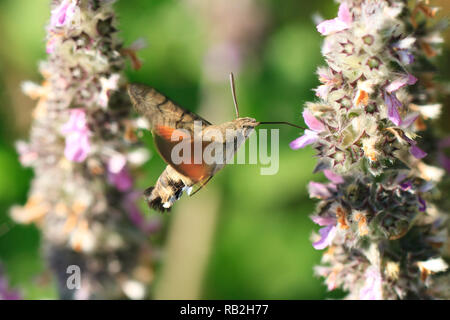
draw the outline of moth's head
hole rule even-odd
[[[236,127],[236,129],[241,130],[242,130],[245,138],[249,138],[248,137],[259,124],[254,118],[245,117],[243,118],[238,118],[234,120]]]
[[[151,90],[151,88],[145,85],[139,84],[128,84],[127,89],[131,100],[134,106],[137,108],[145,102],[145,99],[147,95]]]

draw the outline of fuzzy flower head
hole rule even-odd
[[[29,142],[17,144],[22,164],[33,167],[35,173],[26,205],[12,207],[11,217],[19,223],[36,223],[42,234],[43,244],[47,249],[47,262],[55,274],[63,273],[73,256],[84,264],[82,290],[69,290],[63,278],[59,286],[61,296],[71,299],[100,299],[147,298],[147,286],[152,280],[152,249],[149,245],[148,233],[156,230],[157,224],[144,218],[128,200],[128,196],[135,193],[130,169],[148,159],[148,154],[138,151],[142,146],[137,137],[126,90],[120,84],[125,82],[123,72],[127,55],[116,26],[116,15],[112,5],[115,0],[52,0],[50,21],[47,27],[47,60],[40,63],[39,68],[44,80],[42,85],[24,84],[23,89],[30,97],[40,99],[35,109]],[[4,289],[0,280],[0,299]]]
[[[311,145],[318,151],[320,161],[340,173],[351,171],[369,171],[375,175],[380,174],[383,168],[395,162],[397,158],[397,150],[407,149],[417,158],[422,158],[426,155],[412,138],[414,132],[406,126],[416,113],[408,109],[408,89],[418,81],[409,71],[401,72],[399,70],[408,70],[408,65],[412,62],[411,52],[416,39],[408,35],[403,24],[398,20],[404,5],[400,2],[377,1],[341,1],[337,18],[324,21],[317,26],[318,31],[325,37],[322,53],[329,66],[319,68],[318,73],[321,84],[315,91],[319,101],[315,103],[308,103],[303,113],[303,117],[308,127],[303,136],[290,143],[291,148],[296,149]],[[387,129],[394,126],[396,135]],[[398,70],[393,69],[391,65],[397,65]]]
[[[394,172],[383,175],[380,183],[370,183],[370,178],[360,178],[355,181],[345,180],[341,176],[331,175],[328,171],[327,175],[332,177],[337,183],[324,184],[310,181],[309,188],[310,196],[321,200],[319,213],[311,218],[314,222],[327,228],[320,230],[321,242],[312,244],[316,248],[329,246],[334,238],[335,227],[342,233],[357,241],[365,237],[372,239],[398,239],[404,236],[410,224],[419,213],[426,211],[426,202],[423,196],[429,188],[426,182],[418,180],[412,181],[408,179],[406,175],[400,174],[396,176]]]
[[[325,249],[320,266],[314,268],[317,274],[324,277],[329,291],[339,287],[349,292],[348,299],[378,300],[383,299],[430,298],[431,275],[445,271],[448,267],[440,257],[442,244],[446,240],[444,219],[436,206],[428,201],[435,194],[430,192],[434,182],[440,180],[444,172],[421,161],[427,154],[419,145],[417,131],[426,130],[425,120],[434,119],[439,116],[441,106],[433,102],[437,97],[428,75],[430,71],[425,58],[437,55],[436,45],[441,39],[437,31],[441,27],[423,20],[434,16],[436,9],[429,6],[426,0],[409,1],[395,0],[337,0],[340,4],[337,17],[317,24],[317,30],[324,38],[321,52],[327,65],[318,69],[320,85],[315,89],[316,101],[307,103],[303,111],[303,117],[308,127],[302,136],[291,142],[291,148],[296,149],[311,145],[316,151],[318,162],[314,171],[323,171],[330,183],[311,182],[307,185],[310,197],[320,199],[315,212],[310,218],[321,227],[312,237],[313,247],[318,250]],[[444,152],[450,145],[448,138],[439,143],[438,159],[446,168],[450,168],[450,162]]]

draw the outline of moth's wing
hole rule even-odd
[[[151,87],[139,84],[129,84],[128,89],[130,97],[136,110],[149,121],[150,127],[153,134],[156,146],[162,158],[176,170],[180,173],[189,177],[196,182],[200,181],[210,173],[211,169],[203,163],[195,164],[192,160],[190,164],[184,163],[178,164],[174,163],[171,156],[172,150],[180,141],[172,141],[172,135],[175,134],[182,140],[187,141],[190,145],[192,156],[194,155],[194,121],[198,121],[202,124],[202,129],[212,124],[195,114],[184,109],[156,90]]]
[[[187,134],[188,131],[162,126],[158,126],[157,132],[154,136],[155,145],[162,158],[178,172],[188,177],[196,183],[197,183],[212,175],[214,166],[204,162],[203,157],[196,164],[195,160],[195,138],[191,135]],[[174,147],[179,144],[184,144],[183,150],[175,150]],[[174,155],[182,157],[181,161],[174,161],[172,153],[174,151]],[[180,137],[180,141],[173,141],[170,139],[175,136]],[[199,142],[202,149],[208,142]],[[188,154],[185,156],[184,152],[188,152]]]
[[[130,84],[128,87],[128,91],[133,104],[138,113],[145,117],[149,122],[152,130],[156,130],[157,135],[159,126],[177,129],[184,129],[193,132],[194,125],[194,121],[200,121],[203,128],[212,124],[197,115],[181,107],[167,97],[151,87],[139,84]]]
[[[234,154],[241,143],[237,135],[227,138],[225,130],[229,127],[221,125],[217,126],[213,125],[209,125],[202,130],[200,135],[192,135],[189,130],[181,129],[175,129],[165,126],[157,125],[154,130],[157,134],[154,135],[155,144],[162,158],[175,169],[182,174],[190,178],[197,184],[201,185],[200,189],[220,170],[232,159]],[[175,156],[183,157],[177,161],[174,161]],[[186,157],[184,152],[189,152]],[[182,142],[184,146],[180,147]],[[173,141],[174,137],[178,138]],[[201,156],[197,159],[194,157]],[[202,150],[195,150],[199,148]]]

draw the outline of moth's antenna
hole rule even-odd
[[[236,112],[236,117],[239,118],[239,112],[237,100],[236,95],[235,84],[234,80],[234,76],[232,72],[230,74],[230,82],[232,94],[234,104]]]
[[[298,128],[304,130],[306,130],[306,128],[287,122],[281,121],[280,122],[276,121],[277,122],[259,122],[259,124],[283,124]]]

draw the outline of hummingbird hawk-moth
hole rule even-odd
[[[158,179],[154,187],[150,187],[144,191],[144,196],[150,208],[160,211],[165,211],[170,209],[175,201],[181,197],[184,191],[191,196],[205,186],[215,174],[224,167],[227,162],[236,152],[259,124],[288,124],[302,129],[304,128],[285,122],[259,122],[252,118],[246,117],[240,118],[235,91],[233,73],[230,77],[234,103],[237,117],[235,120],[218,125],[214,125],[194,113],[184,109],[153,88],[142,84],[128,84],[128,93],[137,112],[148,120],[156,148],[163,159],[168,165]],[[204,161],[202,156],[198,162],[190,151],[189,161],[181,162],[173,160],[172,152],[181,139],[185,143],[190,144],[193,150],[197,142],[200,142],[202,152],[209,148],[215,150],[224,150],[215,155],[222,161]],[[226,139],[216,139],[217,135],[211,134],[215,132]],[[193,186],[198,186],[197,190],[192,193]],[[200,128],[200,132],[195,127],[196,123]],[[178,140],[173,138],[178,136]]]

